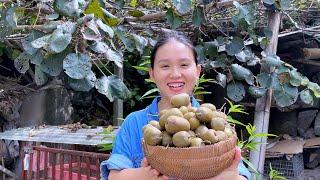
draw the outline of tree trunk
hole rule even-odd
[[[273,91],[269,89],[266,94],[266,95],[258,99],[257,99],[256,103],[254,120],[254,124],[256,127],[256,133],[268,133],[269,119],[270,115],[270,111],[272,96]],[[277,49],[279,29],[281,17],[281,12],[269,12],[269,17],[268,22],[269,26],[273,33],[272,38],[271,36],[270,42],[265,50],[266,54],[276,54]],[[250,161],[257,169],[259,173],[263,174],[264,168],[265,156],[266,146],[266,142],[267,138],[256,138],[255,141],[262,144],[257,145],[257,151],[250,151]],[[261,71],[270,72],[273,70],[265,67],[261,67]]]

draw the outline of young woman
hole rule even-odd
[[[197,62],[197,56],[193,45],[186,37],[176,32],[171,32],[160,37],[151,54],[151,68],[149,72],[150,77],[156,84],[160,92],[160,96],[155,98],[151,104],[144,109],[132,113],[127,116],[120,129],[117,135],[113,150],[109,159],[101,164],[102,179],[118,180],[125,179],[123,180],[137,179],[141,180],[158,179],[168,179],[166,175],[161,175],[158,171],[149,166],[146,159],[144,158],[141,140],[143,137],[142,127],[152,120],[159,120],[157,115],[161,110],[171,108],[170,100],[173,95],[183,93],[187,93],[192,96],[193,90],[200,75],[201,69]],[[240,150],[237,149],[232,165],[213,179],[229,180],[244,179],[250,179],[250,173],[243,164],[241,160]],[[199,108],[199,103],[192,97],[190,105]]]

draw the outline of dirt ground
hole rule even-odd
[[[312,169],[305,169],[301,175],[299,179],[300,180],[320,180],[320,166],[316,167],[318,168]]]

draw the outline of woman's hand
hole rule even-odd
[[[164,175],[161,175],[160,172],[155,169],[152,168],[148,163],[147,159],[145,158],[144,158],[141,163],[141,167],[146,173],[150,175],[151,178],[152,176],[152,179],[167,180],[168,180],[168,177]]]
[[[235,154],[234,159],[231,165],[226,169],[218,175],[212,178],[206,179],[209,180],[243,180],[248,179],[243,176],[239,175],[238,168],[238,164],[240,163],[241,157],[241,152],[240,148],[236,148],[236,150]]]

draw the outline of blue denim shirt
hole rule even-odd
[[[156,97],[151,104],[144,109],[134,112],[128,115],[125,119],[120,129],[117,134],[115,143],[113,148],[112,153],[108,160],[103,161],[100,166],[101,172],[101,179],[106,180],[108,179],[109,171],[112,170],[121,170],[129,168],[136,168],[140,167],[142,159],[144,158],[143,150],[141,141],[143,137],[142,127],[152,120],[159,120],[158,115],[158,102],[160,99],[160,97]],[[244,165],[242,161],[239,164],[238,169],[240,174],[245,176],[250,180],[251,175],[247,168]],[[193,107],[200,107],[199,103],[192,97],[191,103]]]

